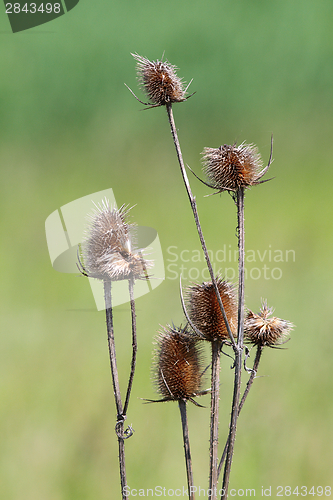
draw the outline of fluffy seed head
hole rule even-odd
[[[137,71],[139,83],[148,97],[152,105],[161,106],[170,103],[181,102],[186,100],[185,96],[186,92],[183,88],[183,80],[176,75],[176,67],[165,61],[150,61],[146,58],[142,57],[137,54],[132,54],[137,62]]]
[[[206,340],[211,341],[218,339],[222,341],[229,338],[227,330],[220,308],[212,282],[203,282],[205,283],[192,285],[188,290],[187,295],[188,311],[190,319],[197,328],[204,336]],[[237,310],[236,299],[233,284],[218,278],[217,284],[221,298],[230,327],[232,333],[235,336],[237,332]]]
[[[198,346],[198,340],[185,329],[172,327],[170,326],[162,330],[157,338],[157,343],[156,356],[154,370],[154,380],[159,394],[166,400],[171,400],[190,399],[200,394],[201,378],[201,355]]]
[[[203,157],[204,171],[213,187],[221,191],[226,189],[234,191],[241,187],[248,187],[257,184],[261,177],[262,161],[256,146],[243,143],[237,147],[234,145],[224,145],[217,148],[204,148]]]
[[[251,311],[248,312],[244,322],[244,338],[251,343],[262,346],[272,346],[280,344],[293,328],[293,324],[292,323],[282,319],[274,317],[269,318],[274,310],[268,307],[266,302],[263,302],[260,312],[256,314]]]
[[[83,250],[84,272],[90,277],[104,280],[107,279],[115,281],[132,278],[136,279],[143,276],[147,267],[150,267],[150,263],[146,261],[137,253],[133,252],[132,247],[132,236],[130,232],[134,226],[125,221],[129,211],[123,205],[119,210],[115,208],[111,209],[107,200],[104,200],[101,206],[98,206],[93,215],[89,216],[90,222],[83,244]]]

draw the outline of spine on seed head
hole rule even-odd
[[[262,169],[262,161],[256,145],[242,143],[237,147],[234,145],[224,145],[217,148],[204,148],[203,154],[203,159],[204,171],[212,187],[220,191],[226,190],[235,191],[241,187],[246,188],[258,184],[262,176],[266,173],[267,169]]]
[[[198,330],[200,331],[206,340],[210,341],[219,340],[223,341],[229,339],[228,332],[219,305],[214,287],[212,282],[204,282],[204,283],[192,285],[187,291],[187,300],[189,317]],[[233,335],[237,335],[237,303],[233,284],[218,277],[216,281],[227,318]]]
[[[269,317],[273,314],[273,309],[267,306],[267,302],[264,301],[258,314],[254,313],[250,310],[249,310],[244,323],[244,337],[248,342],[258,346],[268,346],[270,347],[281,344],[285,339],[293,328],[294,325],[290,322],[276,317]]]
[[[156,340],[157,347],[155,353],[155,361],[153,369],[153,374],[154,382],[158,392],[163,398],[163,400],[190,400],[194,397],[201,394],[201,377],[202,367],[201,354],[198,341],[186,328],[178,328],[169,326],[161,331]]]
[[[166,61],[151,61],[137,54],[131,54],[137,62],[137,73],[139,83],[149,99],[150,103],[154,106],[162,106],[171,103],[182,102],[186,100],[186,90],[184,90],[184,84],[181,78],[178,77],[176,73],[177,68]]]
[[[111,207],[106,199],[96,209],[93,214],[89,216],[90,222],[83,243],[83,257],[84,265],[83,269],[87,276],[103,280],[110,280],[115,281],[133,278],[138,279],[144,277],[147,268],[151,267],[151,263],[145,260],[140,253],[133,250],[132,246],[133,238],[132,234],[134,225],[127,222],[127,219],[129,210],[124,206],[119,209]]]

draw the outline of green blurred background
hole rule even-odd
[[[181,262],[180,251],[200,249],[190,209],[179,172],[164,108],[145,111],[124,86],[124,81],[138,93],[132,51],[153,59],[165,57],[180,68],[179,73],[196,93],[187,103],[173,106],[185,161],[200,175],[200,154],[204,147],[244,141],[256,143],[266,163],[270,149],[270,135],[274,133],[274,161],[270,171],[275,180],[247,191],[246,200],[246,247],[255,251],[295,250],[295,259],[274,264],[265,259],[264,264],[281,269],[281,279],[246,279],[246,305],[256,311],[265,297],[277,315],[296,324],[287,351],[266,350],[257,379],[240,418],[230,487],[248,489],[272,486],[273,498],[278,486],[333,486],[332,315],[332,249],[333,63],[333,4],[331,0],[210,0],[101,2],[82,0],[74,10],[52,22],[22,33],[12,34],[3,4],[0,8],[0,44],[1,285],[0,412],[0,497],[6,500],[99,500],[119,498],[117,446],[113,428],[115,418],[103,311],[97,313],[87,280],[52,270],[43,229],[46,217],[59,207],[85,195],[112,187],[118,204],[136,205],[131,212],[137,224],[154,227],[159,233],[166,265],[170,265],[168,247],[177,246],[178,264],[203,269],[203,264]],[[166,280],[156,290],[137,300],[139,346],[137,370],[128,417],[136,432],[126,443],[128,478],[130,488],[178,488],[186,484],[179,414],[176,403],[144,405],[139,398],[156,398],[150,379],[152,341],[161,325],[183,322],[177,279],[166,270]],[[195,193],[208,246],[214,253],[225,246],[235,249],[236,210],[229,195],[205,197],[209,190],[192,177],[190,182]],[[208,489],[209,396],[201,399],[206,409],[189,406],[189,423],[196,485]],[[124,391],[130,360],[129,310],[126,304],[115,309],[115,324],[121,383]],[[230,359],[223,357],[221,373],[221,448],[226,438],[232,393]],[[258,261],[247,266],[262,268],[263,263]]]

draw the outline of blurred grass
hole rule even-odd
[[[232,472],[232,488],[257,488],[281,485],[330,485],[332,456],[332,256],[331,204],[332,166],[332,1],[247,1],[168,2],[167,6],[152,1],[120,3],[82,2],[71,12],[47,25],[12,35],[3,8],[0,12],[0,56],[2,75],[0,82],[1,246],[2,275],[1,300],[0,399],[0,497],[8,500],[106,499],[119,497],[117,449],[114,433],[114,413],[103,311],[97,314],[87,281],[72,275],[56,273],[50,265],[44,233],[45,218],[62,205],[90,193],[112,187],[118,203],[136,205],[131,213],[138,224],[157,228],[166,260],[169,245],[185,251],[200,247],[178,170],[164,109],[143,112],[123,84],[137,88],[131,51],[156,59],[165,54],[188,82],[196,95],[174,110],[186,162],[199,174],[202,147],[244,141],[257,143],[265,161],[269,157],[270,135],[274,133],[274,162],[270,170],[275,179],[246,193],[246,247],[251,250],[295,250],[295,262],[281,262],[282,279],[247,279],[246,298],[248,307],[257,310],[262,296],[276,309],[276,315],[294,322],[297,326],[286,351],[266,351],[258,378],[241,415]],[[174,489],[186,484],[178,409],[175,404],[143,405],[139,397],[155,397],[150,380],[152,340],[160,324],[183,322],[176,280],[168,279],[156,290],[138,300],[139,358],[128,422],[133,424],[135,435],[127,442],[128,484],[133,488],[164,486]],[[209,248],[214,252],[228,245],[236,248],[234,204],[228,195],[203,198],[208,189],[191,178]],[[189,414],[196,485],[206,488],[208,471],[208,409],[189,407]],[[119,306],[115,318],[121,380],[125,383],[129,363],[128,308]],[[221,445],[225,438],[229,418],[232,376],[229,360],[224,358],[221,379]]]

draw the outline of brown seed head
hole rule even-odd
[[[293,324],[285,320],[274,317],[269,318],[273,312],[272,308],[268,307],[266,302],[263,302],[259,314],[256,314],[251,311],[248,312],[244,322],[244,338],[251,343],[261,346],[272,346],[280,344],[293,328]]]
[[[158,61],[150,61],[146,58],[142,57],[137,54],[132,54],[137,62],[137,72],[139,82],[149,99],[151,104],[159,106],[165,105],[169,103],[181,102],[186,100],[185,96],[186,92],[183,88],[183,81],[176,74],[177,68],[169,63],[157,60]]]
[[[187,293],[188,311],[190,319],[197,328],[204,336],[206,340],[211,341],[218,339],[223,340],[229,339],[227,330],[220,308],[212,282],[205,282],[201,284],[196,284],[190,287]],[[217,284],[221,298],[230,327],[232,334],[237,335],[237,310],[236,299],[233,284],[218,278]]]
[[[157,339],[156,359],[154,369],[154,379],[158,392],[166,400],[171,400],[190,399],[200,394],[201,378],[201,355],[198,346],[198,340],[185,329],[172,327],[164,328]]]
[[[213,187],[219,191],[228,190],[236,190],[241,187],[248,187],[257,184],[261,177],[262,161],[256,146],[242,143],[238,148],[234,145],[224,145],[217,148],[204,148],[203,157],[204,171]]]
[[[150,267],[150,263],[144,260],[139,254],[132,251],[132,236],[130,232],[135,225],[126,222],[126,218],[129,212],[123,205],[119,210],[115,208],[111,209],[106,199],[95,211],[90,217],[90,225],[87,231],[83,244],[83,257],[84,265],[83,269],[88,276],[102,280],[109,279],[114,281],[132,278],[138,278],[143,277],[146,268]]]

